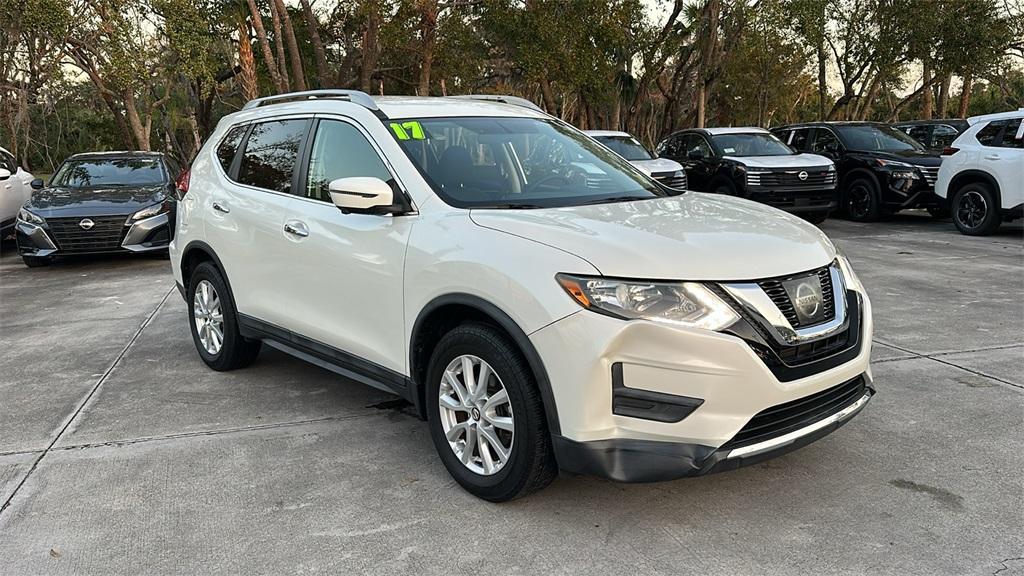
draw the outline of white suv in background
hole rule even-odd
[[[997,230],[1001,222],[1020,218],[1024,212],[1024,108],[1017,111],[968,118],[970,127],[954,140],[951,145],[943,150],[943,161],[938,174],[935,190],[936,194],[948,203],[954,223],[964,235],[987,235]]]
[[[32,174],[27,172],[20,167],[13,155],[4,148],[0,148],[0,241],[13,229],[19,212],[25,202],[30,198],[33,189],[31,185],[34,178]]]
[[[801,220],[743,199],[667,189],[573,127],[530,106],[456,98],[370,97],[359,91],[328,90],[255,100],[222,120],[179,185],[183,195],[171,250],[174,275],[189,307],[190,328],[200,357],[214,370],[249,366],[264,342],[355,380],[395,393],[411,402],[425,420],[444,466],[463,487],[481,498],[502,502],[548,485],[559,468],[626,481],[654,481],[721,471],[775,456],[824,436],[853,417],[874,394],[870,365],[872,326],[869,298],[847,262],[820,231]]]
[[[623,157],[648,175],[669,187],[680,189],[687,189],[686,173],[684,167],[676,161],[666,158],[660,158],[654,155],[628,132],[604,130],[587,130],[585,133]]]

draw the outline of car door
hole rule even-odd
[[[288,327],[307,344],[325,344],[343,353],[342,360],[351,355],[403,374],[407,363],[404,335],[403,274],[406,246],[415,217],[342,212],[332,201],[328,191],[328,183],[340,177],[375,177],[390,183],[398,198],[404,190],[367,131],[350,118],[331,116],[318,118],[312,130],[299,195],[289,209],[288,258],[281,273],[294,281],[286,297],[278,302],[292,315]]]
[[[810,128],[796,128],[788,133],[788,137],[784,141],[785,143],[797,152],[806,152],[810,133]]]
[[[284,233],[284,224],[290,214],[289,208],[296,198],[292,193],[298,165],[299,151],[311,122],[310,118],[283,118],[253,123],[245,136],[231,168],[231,180],[211,191],[206,207],[205,232],[207,242],[218,255],[224,267],[238,312],[282,328],[288,324],[293,314],[283,303],[288,293],[297,290],[295,280],[285,273],[288,260],[292,256],[290,239]]]
[[[0,150],[0,167],[8,172],[8,176],[0,180],[0,225],[5,226],[16,217],[21,207],[31,194],[31,189],[30,185],[32,178],[31,174],[21,170],[15,158],[5,151]]]
[[[688,187],[694,190],[709,191],[710,183],[715,173],[715,167],[718,161],[710,144],[701,134],[684,134],[683,145],[684,153],[682,163],[687,173]]]

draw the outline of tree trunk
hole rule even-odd
[[[952,75],[946,72],[943,77],[940,86],[937,108],[937,113],[939,118],[946,118],[948,114],[948,110],[949,94]]]
[[[973,85],[973,79],[972,74],[968,72],[963,77],[963,85],[958,108],[958,118],[966,118],[970,102]]]
[[[706,102],[706,86],[703,81],[701,81],[698,88],[697,97],[696,128],[705,128]]]
[[[273,29],[274,29],[274,42],[277,54],[277,65],[281,75],[282,83],[284,87],[282,92],[288,92],[291,88],[291,84],[288,72],[286,59],[281,20],[276,0],[270,0],[270,5]]]
[[[418,87],[417,93],[422,96],[429,96],[430,86],[430,79],[436,41],[438,12],[438,0],[419,0],[420,19],[421,57]]]
[[[295,86],[298,91],[305,91],[307,88],[301,56],[296,39],[292,22],[286,6],[282,0],[272,0],[277,6],[277,10],[281,18],[288,49],[292,71],[292,76],[295,82]]]
[[[367,0],[369,15],[363,35],[362,42],[362,59],[359,77],[360,88],[367,93],[373,90],[372,77],[377,65],[378,51],[379,7],[376,0]]]
[[[262,20],[262,16],[254,0],[247,0],[254,27],[268,71],[271,77],[272,82],[279,93],[287,90],[287,88],[283,83],[274,58]]]
[[[857,119],[862,121],[868,119],[873,103],[879,92],[883,80],[884,72],[879,70],[872,80],[868,89],[866,95],[860,105],[859,113]]]
[[[827,108],[826,110],[827,88],[826,61],[827,57],[824,44],[824,34],[819,41],[817,47],[818,83],[819,106],[818,107],[818,120],[822,121],[826,120]]]
[[[318,85],[322,88],[326,87],[330,77],[324,46],[320,34],[318,21],[311,7],[309,0],[301,0],[304,17],[313,47],[317,67],[318,79]]]
[[[549,81],[545,71],[545,75],[539,81],[545,107],[547,113],[556,116],[558,115],[557,104]]]
[[[931,86],[933,82],[932,73],[929,62],[923,60],[922,82],[924,86],[927,86],[922,95],[922,111],[921,115],[923,119],[929,120],[933,118],[934,110],[934,98]]]
[[[126,115],[134,137],[136,149],[142,151],[150,151],[149,133],[147,128],[143,124],[138,113],[133,91],[132,89],[127,89],[122,92],[122,97],[124,104]]]
[[[239,77],[241,90],[243,97],[246,101],[252,100],[259,97],[254,57],[250,40],[248,26],[245,19],[241,18],[239,22],[239,63],[241,70]]]

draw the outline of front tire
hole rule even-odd
[[[187,294],[191,331],[194,343],[201,358],[211,368],[218,371],[227,371],[248,366],[255,360],[261,347],[261,340],[247,340],[240,334],[237,319],[237,313],[232,296],[220,271],[211,262],[203,262],[197,266],[190,278]]]
[[[428,420],[431,436],[442,462],[455,480],[472,495],[493,502],[503,502],[523,496],[547,486],[558,475],[542,401],[531,370],[518,348],[499,330],[487,324],[470,323],[457,327],[443,336],[433,352],[428,369],[426,386]]]
[[[951,204],[954,223],[962,234],[975,236],[988,235],[994,232],[1001,223],[1001,213],[997,198],[989,186],[981,183],[970,183],[960,188],[954,196]]]
[[[873,179],[862,176],[852,180],[847,187],[844,196],[844,209],[847,216],[850,220],[858,222],[872,222],[878,220],[881,214],[881,199],[877,184]]]

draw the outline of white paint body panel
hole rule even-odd
[[[951,200],[956,191],[948,189],[950,182],[960,173],[967,170],[975,170],[989,174],[999,184],[1001,208],[1008,209],[1021,205],[1024,201],[1024,149],[1007,147],[985,146],[979,143],[976,137],[978,132],[985,128],[991,121],[1024,117],[1024,112],[1019,111],[1015,113],[1003,113],[969,119],[971,126],[954,140],[951,146],[960,150],[954,154],[943,157],[934,191],[939,197]]]
[[[30,197],[32,192],[31,183],[34,178],[32,174],[19,167],[6,180],[0,181],[0,222],[5,222],[16,217],[20,209]]]

